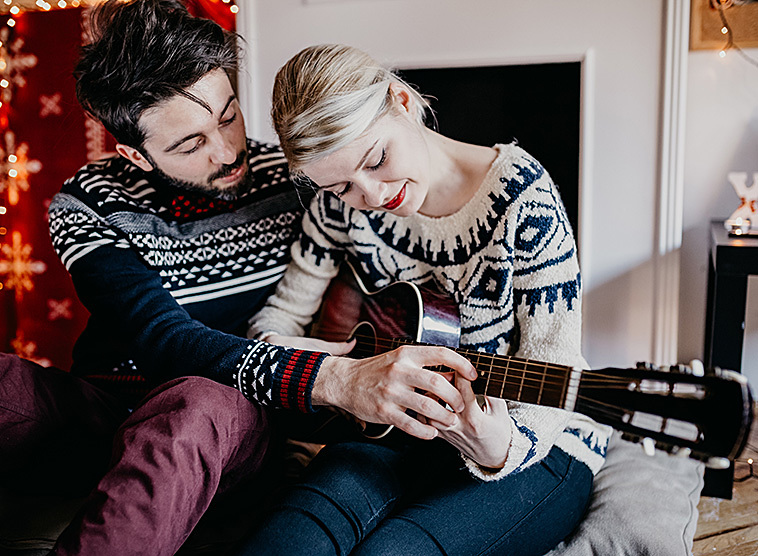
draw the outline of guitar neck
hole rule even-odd
[[[510,356],[505,356],[463,349],[449,348],[467,358],[477,370],[479,376],[472,386],[475,394],[484,395],[515,401],[570,410],[575,409],[581,374],[580,370],[567,366],[541,362]],[[401,340],[393,340],[393,348],[413,343]]]
[[[471,385],[475,393],[509,400],[565,409],[573,410],[575,406],[581,372],[567,366],[534,361],[510,356],[504,356],[465,350],[455,350],[460,354],[469,359],[477,370],[480,377]]]

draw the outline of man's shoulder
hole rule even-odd
[[[151,212],[156,212],[160,210],[158,205],[153,198],[156,191],[148,174],[121,156],[114,156],[91,162],[83,166],[70,178],[63,184],[59,196],[71,196],[76,198],[81,202],[100,212],[109,208],[147,210]]]
[[[256,141],[248,139],[248,161],[250,174],[255,185],[255,190],[260,190],[268,187],[272,185],[287,185],[289,181],[289,172],[287,162],[279,146],[275,144]]]

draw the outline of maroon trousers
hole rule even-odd
[[[150,392],[131,413],[118,400],[83,380],[56,369],[47,369],[15,356],[0,354],[0,475],[7,483],[33,490],[65,492],[94,487],[80,512],[59,539],[52,553],[62,555],[172,555],[182,545],[216,494],[227,490],[261,469],[270,440],[269,422],[265,411],[245,399],[238,391],[201,377],[178,378]]]

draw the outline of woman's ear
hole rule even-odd
[[[415,99],[407,87],[402,84],[393,82],[389,86],[389,90],[395,107],[402,111],[412,114],[415,107]]]

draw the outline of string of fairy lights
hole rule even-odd
[[[19,231],[10,231],[4,222],[10,222],[12,209],[21,199],[21,194],[30,189],[29,177],[41,170],[42,164],[31,157],[27,143],[18,142],[10,126],[10,108],[15,88],[26,86],[24,72],[37,64],[37,57],[23,51],[24,41],[15,27],[26,12],[44,12],[70,8],[89,7],[99,4],[103,0],[0,0],[0,15],[7,18],[0,26],[0,289],[14,290],[16,302],[20,301],[26,291],[33,289],[33,277],[45,271],[44,262],[33,260],[31,256],[32,246],[25,243]],[[215,10],[228,9],[234,16],[240,11],[234,0],[202,0],[206,7],[215,4]],[[49,100],[52,106],[54,99],[41,98],[41,102]]]
[[[736,44],[734,37],[734,33],[726,15],[726,8],[730,8],[732,4],[731,0],[711,0],[713,6],[717,8],[722,25],[720,31],[725,37],[726,43],[719,52],[719,56],[722,58],[726,57],[728,49],[734,50],[749,63],[758,67],[758,61],[747,54]]]

